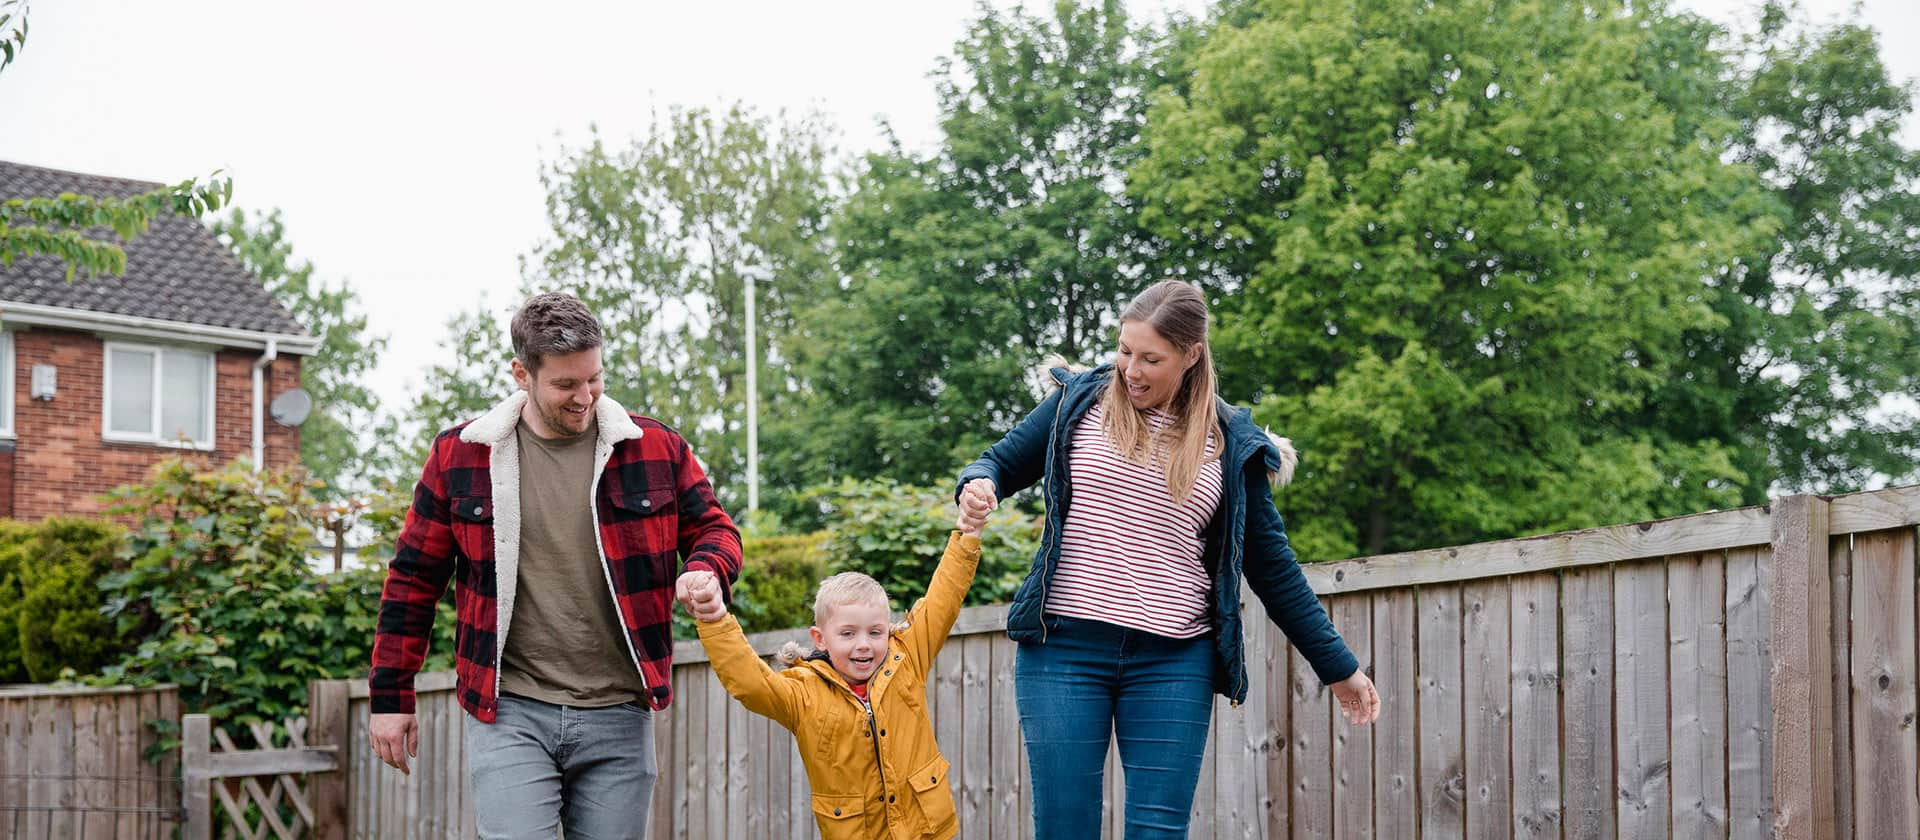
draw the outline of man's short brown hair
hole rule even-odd
[[[567,292],[545,292],[528,299],[515,314],[511,323],[511,338],[514,354],[529,371],[537,371],[546,355],[552,354],[563,355],[603,347],[603,335],[597,319],[577,297]]]

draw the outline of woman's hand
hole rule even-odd
[[[1352,676],[1330,686],[1349,724],[1355,726],[1370,724],[1378,719],[1381,701],[1373,683],[1363,670],[1356,670]]]

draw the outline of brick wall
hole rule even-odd
[[[152,465],[183,450],[146,444],[102,441],[102,384],[104,353],[102,341],[93,334],[36,327],[15,332],[15,450],[12,454],[11,511],[4,510],[5,498],[0,496],[0,514],[33,520],[52,515],[87,515],[100,513],[103,507],[97,497],[115,486],[144,479]],[[252,454],[252,366],[259,354],[254,351],[224,351],[217,353],[213,452],[185,451],[216,465]],[[281,426],[269,418],[265,420],[267,466],[278,467],[298,461],[298,430]],[[299,384],[299,357],[283,354],[269,367],[265,400]],[[51,401],[31,400],[28,395],[32,365],[50,362],[57,368],[57,393]]]

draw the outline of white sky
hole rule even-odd
[[[446,318],[485,296],[496,312],[512,305],[520,277],[518,261],[546,231],[538,167],[584,138],[591,122],[616,144],[644,130],[654,110],[742,102],[766,112],[818,110],[839,127],[848,152],[877,146],[876,118],[887,118],[910,148],[929,149],[939,135],[930,71],[975,14],[974,0],[761,0],[658,3],[549,0],[540,4],[395,0],[32,0],[28,48],[0,77],[0,159],[113,176],[170,182],[223,170],[235,180],[235,202],[251,212],[280,208],[298,257],[312,260],[324,280],[348,283],[358,292],[374,332],[392,340],[372,384],[391,408],[400,408],[437,352]],[[1920,1],[1863,0],[1860,17],[1881,32],[1884,56],[1899,79],[1920,78],[1920,55],[1908,47],[1920,34]],[[1747,0],[1680,0],[1725,24],[1758,6]],[[1139,17],[1157,17],[1167,7],[1198,11],[1205,0],[1135,1],[1128,6]],[[1831,21],[1855,6],[1850,0],[1807,0],[1816,20]]]

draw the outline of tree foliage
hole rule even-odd
[[[250,220],[239,208],[211,225],[213,232],[265,286],[269,293],[320,341],[318,351],[302,360],[301,381],[316,408],[301,428],[301,462],[310,476],[322,483],[315,491],[323,498],[337,498],[368,489],[375,478],[392,469],[380,460],[388,448],[373,444],[379,436],[375,428],[381,424],[376,396],[367,382],[387,344],[387,337],[369,335],[366,315],[359,311],[359,296],[346,284],[329,284],[315,278],[311,262],[292,258],[292,247],[277,209]]]
[[[897,148],[866,157],[851,197],[834,227],[846,288],[821,305],[802,369],[815,395],[813,433],[806,441],[815,480],[879,476],[917,483],[941,481],[1032,406],[1029,370],[1050,354],[1079,359],[1106,347],[1118,307],[1151,278],[1163,244],[1139,226],[1137,202],[1121,189],[1123,172],[1143,154],[1138,135],[1148,92],[1162,85],[1161,35],[1131,22],[1117,1],[1088,6],[1062,2],[1047,16],[985,9],[934,74],[943,132],[940,149],[924,159]]]
[[[1756,268],[1747,261],[1779,226],[1771,203],[1749,169],[1720,160],[1725,122],[1677,112],[1662,94],[1676,85],[1712,91],[1717,67],[1650,34],[1665,21],[1662,10],[1481,1],[1435,6],[1415,1],[1317,3],[1262,2],[1244,25],[1220,27],[1200,53],[1189,95],[1162,98],[1148,118],[1149,155],[1134,171],[1133,187],[1160,233],[1181,243],[1188,273],[1215,290],[1222,386],[1230,398],[1259,400],[1259,419],[1294,437],[1306,452],[1304,477],[1286,497],[1305,547],[1334,557],[1635,519],[1736,503],[1747,476],[1734,466],[1725,439],[1683,439],[1638,422],[1664,381],[1684,373],[1688,331],[1726,325],[1717,306]]]
[[[627,407],[672,425],[691,441],[723,499],[744,500],[746,405],[745,280],[755,277],[760,385],[763,477],[792,476],[789,442],[808,433],[794,407],[796,345],[809,340],[798,316],[833,281],[824,224],[834,204],[828,132],[814,120],[789,121],[737,107],[725,111],[673,109],[646,134],[623,147],[612,146],[597,135],[543,171],[551,235],[527,262],[527,291],[565,289],[581,297],[598,315],[607,339],[604,357],[608,393]]]
[[[141,640],[136,650],[100,672],[99,681],[126,684],[177,683],[187,708],[215,716],[223,723],[278,722],[304,713],[307,685],[310,680],[361,677],[368,669],[384,570],[375,565],[323,577],[308,567],[307,551],[313,540],[315,499],[297,472],[254,472],[243,464],[213,470],[177,459],[158,464],[146,482],[114,491],[114,513],[140,517],[118,570],[100,581],[108,596],[108,613],[120,630]],[[451,667],[453,620],[450,606],[442,605],[428,669]]]

